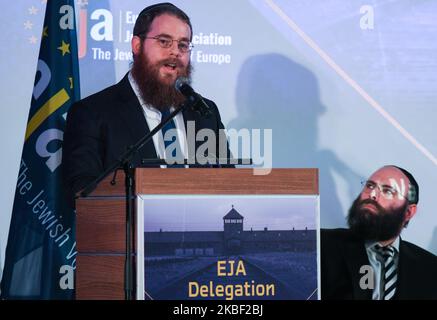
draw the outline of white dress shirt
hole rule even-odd
[[[151,131],[161,122],[162,118],[161,112],[155,108],[145,103],[142,98],[139,90],[134,78],[129,71],[128,78],[132,88],[138,99],[141,106],[150,131]],[[180,144],[181,150],[183,155],[186,160],[188,153],[188,148],[186,138],[186,132],[185,128],[184,119],[181,112],[176,115],[174,119],[175,125],[177,132],[177,138]],[[152,138],[157,155],[160,159],[165,159],[165,146],[162,131],[158,131]],[[174,111],[173,105],[170,109],[171,112]],[[165,168],[167,166],[160,166]]]
[[[369,261],[374,272],[374,282],[375,286],[373,290],[372,300],[381,300],[383,299],[382,295],[384,291],[381,286],[383,281],[382,282],[382,277],[384,277],[384,274],[382,274],[383,268],[381,261],[377,259],[377,254],[373,248],[378,242],[366,242],[365,245],[366,250]],[[390,245],[399,253],[399,246],[400,242],[399,237]],[[399,255],[395,254],[394,258],[394,262],[396,266],[396,270],[398,270],[398,265]]]

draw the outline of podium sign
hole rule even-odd
[[[303,195],[166,195],[159,196],[139,195],[137,216],[138,252],[137,282],[138,299],[180,300],[237,299],[300,300],[317,299],[318,290],[317,271],[317,228],[319,212],[319,196]]]
[[[277,299],[315,299],[318,295],[317,285],[318,201],[318,169],[273,169],[269,175],[253,175],[253,169],[164,169],[136,169],[135,176],[135,189],[137,208],[134,248],[136,255],[136,295],[138,299],[171,299],[175,298],[196,299]],[[114,187],[109,184],[110,179],[103,181],[91,196],[77,201],[77,232],[78,250],[76,291],[78,299],[124,299],[124,294],[125,214],[124,177],[120,174]],[[291,280],[287,273],[294,274],[300,267],[309,271],[298,276],[307,279],[302,281]],[[277,269],[265,261],[283,261],[283,266],[276,263]],[[212,273],[213,277],[201,277],[203,271]],[[184,264],[185,269],[177,267]]]

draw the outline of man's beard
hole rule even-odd
[[[406,213],[406,209],[409,203],[407,202],[399,208],[391,210],[386,210],[383,208],[376,202],[371,199],[366,199],[361,201],[358,197],[353,203],[349,211],[347,219],[348,220],[348,224],[352,232],[360,238],[364,240],[375,241],[386,241],[394,238],[398,236],[404,226],[404,220]],[[378,211],[372,212],[362,206],[366,204],[373,204]]]
[[[176,59],[170,59],[162,60],[154,65],[150,64],[149,60],[143,52],[142,48],[140,53],[135,57],[131,72],[140,92],[142,98],[146,104],[150,105],[161,111],[169,110],[167,109],[172,106],[177,107],[183,103],[186,99],[180,92],[176,90],[173,83],[170,85],[161,82],[159,76],[159,68],[168,63],[176,63],[177,68],[182,68],[181,62]],[[190,83],[191,79],[192,67],[191,68],[191,62],[184,71],[179,75],[187,78]]]

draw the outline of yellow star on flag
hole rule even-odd
[[[48,26],[45,26],[43,29],[43,37],[48,37]]]
[[[73,77],[68,77],[70,84],[70,89],[73,89]]]
[[[61,46],[56,49],[58,49],[62,51],[62,55],[63,57],[66,53],[70,53],[70,44],[65,43],[62,39],[62,43]]]

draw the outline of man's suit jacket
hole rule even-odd
[[[363,265],[370,265],[363,241],[357,238],[347,229],[321,229],[321,291],[322,299],[372,299],[372,290],[368,289],[364,290],[360,288],[360,278],[365,275],[359,271]],[[437,257],[425,250],[417,246],[406,241],[401,240],[399,250],[398,274],[397,287],[394,299],[437,299]]]
[[[63,153],[63,178],[67,193],[71,196],[82,189],[91,182],[108,167],[114,163],[127,149],[127,147],[134,144],[150,131],[141,106],[132,88],[126,75],[120,82],[102,91],[92,95],[74,104],[68,114],[66,129],[64,134]],[[186,129],[188,121],[195,121],[196,134],[199,130],[206,128],[214,130],[217,138],[219,137],[219,130],[224,128],[217,107],[214,102],[204,99],[214,114],[206,119],[187,107],[183,112]],[[157,154],[152,140],[149,141],[132,160],[133,166],[141,165],[141,159],[157,159]],[[196,141],[195,149],[204,142]],[[216,152],[218,157],[219,148],[217,140]]]

